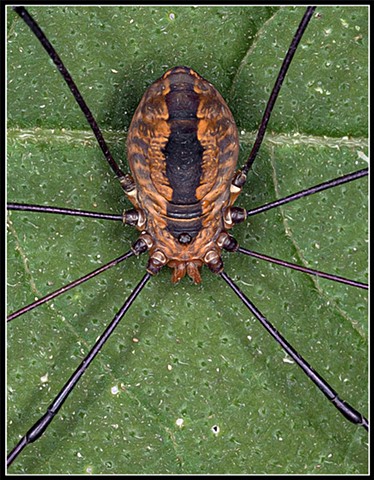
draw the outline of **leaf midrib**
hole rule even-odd
[[[56,128],[9,128],[7,133],[8,142],[26,143],[50,143],[70,145],[78,143],[87,147],[93,147],[97,146],[97,141],[93,133],[89,130],[76,130]],[[333,137],[309,135],[298,133],[281,134],[269,132],[265,135],[264,144],[268,144],[272,146],[296,146],[300,145],[334,149],[343,148],[358,148],[363,149],[367,148],[368,140],[364,137]],[[107,130],[101,130],[108,143],[122,143],[126,141],[127,136],[123,131]],[[240,129],[239,134],[240,142],[244,144],[252,144],[255,138],[256,132],[247,132],[243,129]]]

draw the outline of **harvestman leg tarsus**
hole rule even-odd
[[[21,439],[9,455],[7,461],[9,466],[27,445],[37,440],[42,435],[64,403],[73,389],[94,359],[111,335],[120,322],[123,317],[144,287],[150,278],[150,274],[146,273],[142,279],[132,292],[124,304],[96,342],[90,351],[85,357],[58,394],[48,408],[46,412],[28,431]]]
[[[46,413],[33,425],[8,456],[8,466],[12,463],[26,445],[35,441],[42,435],[70,393],[141,291],[150,279],[150,274],[146,273],[107,328],[52,402]],[[265,317],[245,295],[228,275],[223,271],[219,274],[238,296],[244,305],[248,308],[264,327],[316,385],[344,416],[353,423],[360,425],[368,430],[368,422],[366,418],[338,396],[336,392],[327,383],[297,352],[271,324]],[[129,183],[129,176],[123,173],[111,155],[100,130],[91,112],[82,97],[75,83],[58,55],[37,24],[28,13],[24,7],[14,7],[14,9],[27,24],[39,40],[61,73],[82,110],[94,133],[109,165],[126,191]],[[273,89],[258,131],[256,139],[248,160],[232,183],[242,188],[246,180],[246,176],[256,157],[262,142],[270,116],[283,81],[296,49],[316,7],[308,7],[289,48]],[[369,171],[365,169],[345,176],[300,192],[255,209],[247,211],[247,217],[317,192],[367,175]],[[10,204],[10,209],[18,210],[39,211],[49,213],[62,213],[68,215],[79,215],[79,211],[49,207],[15,204]],[[293,268],[291,264],[263,255],[263,259],[277,263]],[[123,220],[122,216],[104,216],[107,214],[96,214],[103,216],[97,218],[116,220]],[[239,246],[238,251],[244,254],[256,254]],[[368,288],[365,284],[355,282],[359,288]],[[75,282],[81,283],[87,279],[83,277]],[[85,216],[90,217],[90,212],[80,212]],[[129,252],[123,256],[127,258],[134,253]],[[352,282],[348,279],[343,279],[343,283]],[[340,281],[338,276],[330,280]],[[324,272],[313,271],[317,275]],[[63,286],[60,293],[67,290]],[[91,278],[89,273],[86,277]]]

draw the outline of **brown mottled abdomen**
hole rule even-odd
[[[232,115],[224,100],[215,88],[191,69],[186,67],[176,67],[169,70],[146,91],[135,113],[130,126],[127,143],[129,163],[136,188],[129,197],[136,208],[142,212],[144,222],[138,228],[147,236],[150,253],[148,271],[155,274],[165,263],[174,269],[173,281],[178,281],[187,272],[196,282],[200,281],[199,269],[205,263],[213,270],[217,270],[222,246],[217,241],[228,226],[223,219],[224,212],[231,206],[230,188],[235,172],[239,148],[237,129]]]

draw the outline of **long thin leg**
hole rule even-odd
[[[315,384],[323,394],[327,397],[343,416],[353,423],[362,426],[368,431],[368,420],[359,412],[346,402],[339,397],[337,393],[308,363],[288,342],[244,294],[230,277],[224,271],[220,275],[233,290],[244,304],[259,321],[262,325],[283,349]]]
[[[368,284],[349,279],[317,270],[305,267],[292,263],[288,262],[263,254],[258,253],[247,249],[240,247],[235,251],[240,253],[256,258],[299,271],[331,280],[337,282],[360,288],[368,290]]]
[[[119,311],[78,367],[49,406],[45,414],[32,426],[10,453],[7,459],[7,465],[10,465],[27,445],[39,439],[49,425],[84,373],[113,332],[138,295],[142,290],[150,278],[150,274],[146,273],[142,279],[133,291]]]
[[[123,216],[119,215],[86,211],[82,210],[66,208],[37,205],[14,203],[11,202],[7,203],[7,210],[26,211],[59,214],[75,216],[80,216],[101,219],[110,220],[123,221]]]
[[[38,39],[60,72],[87,120],[92,130],[109,165],[115,174],[120,179],[126,176],[114,159],[111,154],[100,129],[88,106],[82,96],[76,84],[57,53],[39,26],[25,8],[20,6],[21,7],[13,7],[14,11],[22,18]]]
[[[93,271],[86,275],[70,283],[31,303],[14,312],[7,317],[7,323],[14,319],[49,301],[64,293],[73,288],[83,283],[100,274],[130,257],[130,256],[134,255],[134,251],[130,251],[125,254],[117,258]]]
[[[272,209],[299,199],[349,182],[361,178],[368,176],[368,168],[365,168],[322,183],[308,188],[290,195],[281,199],[276,200],[250,210],[246,212],[247,216],[251,216]],[[123,215],[110,214],[86,211],[82,210],[65,208],[15,203],[9,202],[6,207],[10,210],[40,212],[44,213],[65,214],[75,216],[81,216],[101,219],[105,219],[119,221],[123,221]]]
[[[247,174],[254,162],[263,140],[270,117],[277,98],[281,87],[287,72],[297,48],[316,7],[312,6],[307,8],[289,48],[283,61],[281,68],[279,72],[274,86],[266,106],[264,114],[260,124],[254,144],[248,159],[242,169],[242,173]]]
[[[297,192],[293,194],[283,198],[255,208],[247,211],[247,216],[255,215],[261,213],[270,209],[275,208],[290,202],[304,197],[313,194],[320,192],[327,189],[332,188],[345,183],[361,178],[368,175],[368,168],[366,168],[361,170],[348,174],[342,176],[322,183],[301,191]]]

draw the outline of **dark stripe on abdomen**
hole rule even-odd
[[[193,89],[193,84],[190,77],[186,78],[186,74],[177,74],[174,76],[170,74],[170,91],[165,97],[169,115],[168,122],[171,130],[168,142],[163,150],[165,156],[166,166],[166,175],[173,191],[172,198],[172,202],[176,204],[192,204],[197,202],[196,191],[200,183],[202,172],[202,161],[203,149],[197,137],[197,132],[198,120],[196,116],[199,103],[199,96]]]
[[[167,217],[174,219],[186,220],[196,218],[202,216],[202,208],[200,202],[188,205],[179,205],[171,203],[167,203]]]
[[[195,238],[202,228],[202,223],[200,217],[188,220],[183,220],[185,221],[169,218],[167,220],[167,230],[172,234],[174,238],[178,239],[179,236],[183,234],[187,234],[193,239]]]
[[[168,203],[167,208],[167,229],[177,240],[181,234],[188,234],[193,240],[197,235],[202,227],[201,214],[202,216],[202,208],[200,202],[188,205],[179,205],[171,203]]]

